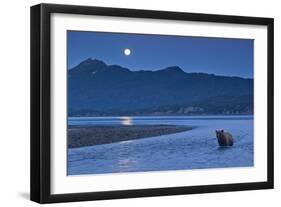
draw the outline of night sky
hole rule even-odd
[[[139,70],[158,70],[170,66],[179,66],[186,72],[201,72],[219,75],[244,77],[249,78],[253,78],[253,51],[254,41],[247,39],[234,39],[180,36],[129,34],[97,32],[88,32],[68,31],[68,69],[72,68],[87,58],[99,59],[110,65],[114,64],[122,66],[134,71]],[[130,55],[125,55],[124,51],[127,47],[130,51]]]

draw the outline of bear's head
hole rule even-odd
[[[224,130],[216,130],[216,133],[217,137],[221,137],[221,136],[224,132]]]

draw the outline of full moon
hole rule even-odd
[[[124,54],[127,56],[129,56],[131,54],[131,50],[127,48],[124,50]]]

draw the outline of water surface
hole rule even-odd
[[[68,175],[91,174],[128,172],[135,172],[190,169],[218,168],[233,167],[246,167],[253,166],[254,162],[253,143],[253,116],[145,116],[143,117],[75,117],[68,119],[68,125],[94,126],[123,125],[151,125],[158,124],[181,125],[195,126],[196,128],[192,130],[173,134],[135,140],[85,147],[68,149]],[[234,138],[234,147],[219,147],[215,135],[215,129],[223,129],[231,133]]]

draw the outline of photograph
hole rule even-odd
[[[180,195],[268,189],[274,189],[274,18],[243,15],[198,13],[110,7],[56,4],[37,4],[30,8],[30,85],[30,200],[40,203],[49,203]]]
[[[184,36],[156,34],[121,33],[94,31],[83,31],[67,30],[67,102],[67,176],[116,173],[127,173],[186,170],[195,170],[221,168],[250,168],[254,166],[254,39]]]

